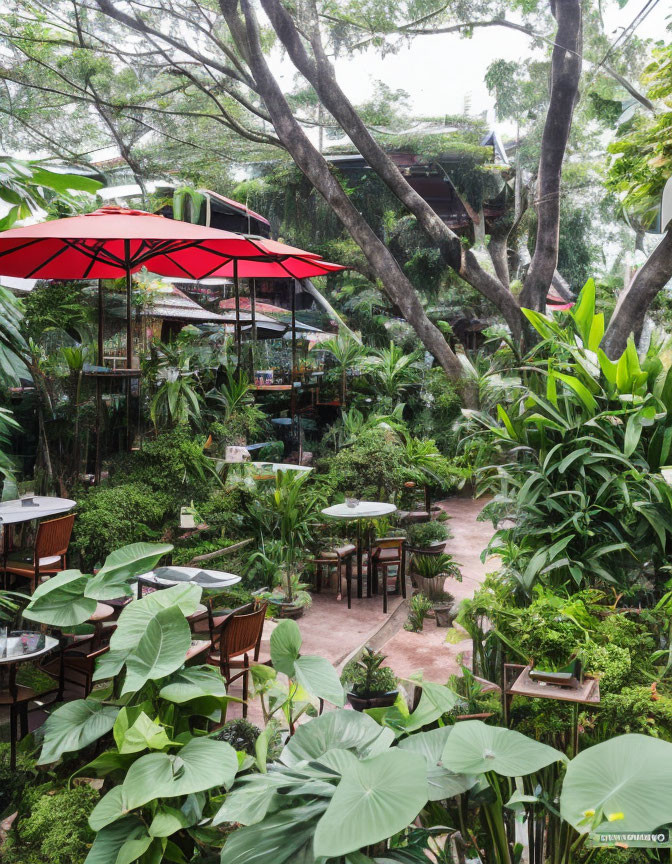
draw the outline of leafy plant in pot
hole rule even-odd
[[[306,487],[309,474],[278,470],[275,487],[259,498],[250,509],[253,517],[257,522],[262,546],[268,551],[256,553],[254,557],[273,570],[273,562],[277,566],[275,580],[278,584],[268,597],[274,611],[280,617],[300,617],[311,599],[300,580],[304,551],[311,543],[322,499],[320,495]],[[271,546],[268,542],[271,538],[278,541]]]
[[[360,711],[370,708],[380,708],[392,706],[398,697],[397,679],[390,667],[382,665],[386,658],[382,653],[374,651],[371,647],[366,646],[359,658],[349,661],[344,668],[341,677],[341,681],[346,688],[348,701],[355,710]]]
[[[407,532],[408,542],[408,549],[411,554],[438,555],[444,552],[445,546],[450,533],[444,522],[436,520],[412,524],[408,528]]]
[[[459,564],[455,562],[452,555],[442,553],[438,555],[416,554],[413,559],[413,576],[419,590],[433,601],[434,607],[443,608],[447,606],[451,609],[455,597],[444,591],[445,578],[452,577],[458,581],[462,580]]]

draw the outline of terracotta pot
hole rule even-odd
[[[368,697],[358,696],[350,692],[347,695],[348,701],[354,710],[361,712],[369,708],[378,708],[391,707],[396,701],[398,694],[398,690],[394,690],[386,693]]]

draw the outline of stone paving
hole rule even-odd
[[[327,658],[340,670],[346,661],[364,645],[370,643],[387,655],[387,662],[400,678],[422,669],[426,680],[445,683],[450,675],[458,671],[458,656],[470,655],[471,643],[468,639],[452,644],[445,642],[446,628],[436,628],[433,618],[427,619],[422,633],[412,633],[403,629],[407,611],[400,597],[390,597],[390,613],[383,615],[381,595],[352,600],[352,609],[348,611],[345,599],[339,601],[334,592],[324,591],[313,596],[313,604],[298,622],[303,638],[302,654],[318,654]],[[455,497],[438,503],[451,516],[448,525],[453,535],[446,548],[461,566],[463,581],[459,583],[452,579],[447,580],[446,588],[459,600],[472,595],[487,573],[496,568],[495,560],[481,563],[480,555],[492,536],[493,530],[490,523],[476,520],[485,503],[482,499]],[[260,659],[269,657],[269,641],[275,622],[266,621]],[[261,720],[259,706],[251,703],[249,719],[257,723]],[[228,717],[240,716],[240,706],[232,704]],[[230,692],[238,696],[235,686]]]

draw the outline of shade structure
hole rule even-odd
[[[234,260],[282,259],[294,256],[312,259],[320,256],[275,241],[243,235],[170,219],[159,215],[117,207],[104,207],[90,214],[50,221],[8,230],[0,234],[0,274],[24,278],[77,279],[119,278],[144,266],[161,275],[197,279],[206,278]]]
[[[298,250],[301,254],[291,255],[273,260],[254,259],[237,260],[238,278],[292,278],[300,280],[342,271],[349,268],[342,265],[335,264],[313,257],[309,253]],[[220,278],[234,278],[234,263],[230,262],[217,270],[214,275]]]

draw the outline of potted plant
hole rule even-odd
[[[445,553],[428,555],[424,553],[413,555],[412,574],[420,592],[426,595],[435,604],[445,598],[444,586],[446,577],[454,577],[458,582],[462,579],[458,564],[454,561],[453,556]],[[453,601],[452,595],[448,595]]]
[[[274,564],[273,590],[265,595],[277,617],[300,618],[306,606],[310,605],[311,598],[300,578],[304,563],[305,550],[311,545],[313,531],[316,526],[321,500],[320,495],[306,488],[310,474],[277,470],[275,485],[258,499],[251,511],[259,526],[262,542],[266,534],[265,552],[255,552],[255,559],[262,559],[271,572]],[[270,543],[270,538],[277,542]]]
[[[408,549],[411,554],[436,555],[443,553],[449,534],[448,529],[444,523],[436,520],[410,524],[407,530],[408,538]]]
[[[394,704],[398,696],[397,679],[390,667],[383,665],[385,658],[383,654],[366,646],[359,658],[351,660],[343,669],[341,681],[346,688],[348,701],[355,710],[362,711],[368,708],[375,708],[388,707]]]

